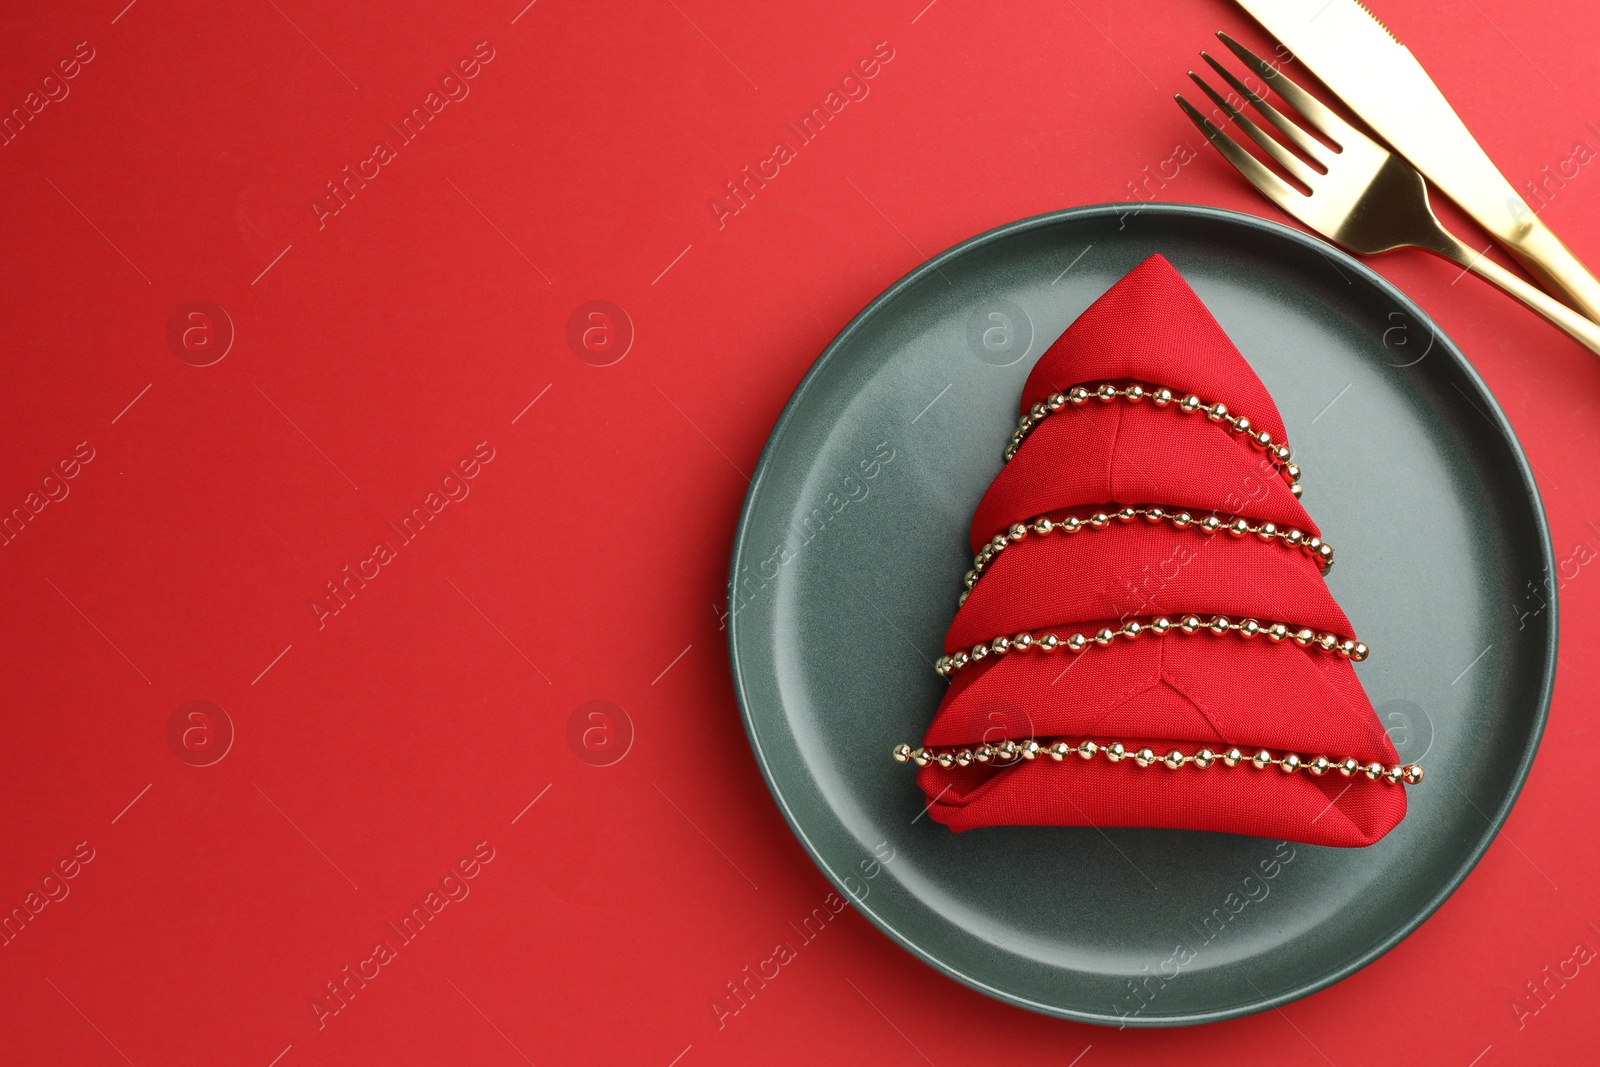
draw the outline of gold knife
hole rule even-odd
[[[1373,129],[1516,256],[1544,285],[1591,319],[1600,323],[1600,282],[1553,233],[1497,169],[1416,58],[1373,14],[1355,0],[1238,0],[1241,5]]]

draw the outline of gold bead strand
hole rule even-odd
[[[913,763],[920,768],[933,764],[944,768],[982,764],[1008,764],[1018,761],[1032,761],[1044,755],[1059,763],[1074,754],[1086,761],[1102,756],[1112,764],[1128,760],[1140,768],[1162,767],[1174,771],[1190,766],[1203,771],[1215,765],[1230,769],[1247,766],[1261,772],[1274,767],[1287,776],[1302,771],[1317,777],[1333,773],[1349,778],[1362,773],[1369,779],[1391,785],[1418,785],[1424,780],[1424,770],[1418,763],[1387,765],[1374,761],[1364,764],[1352,757],[1334,760],[1322,755],[1306,757],[1294,752],[1275,753],[1263,748],[1250,755],[1235,746],[1219,752],[1208,746],[1187,753],[1177,747],[1160,754],[1147,745],[1134,749],[1120,740],[1107,743],[1086,739],[1076,744],[1061,739],[1044,746],[1034,739],[958,748],[916,748],[904,743],[894,746],[891,754],[896,762]]]
[[[1222,519],[1215,515],[1197,518],[1188,510],[1170,511],[1157,506],[1122,507],[1113,513],[1096,512],[1085,518],[1071,515],[1057,521],[1041,515],[1030,523],[1014,523],[1005,532],[995,535],[974,557],[973,567],[963,577],[965,590],[961,597],[962,604],[979,578],[1004,549],[1033,535],[1047,537],[1057,533],[1069,536],[1085,530],[1101,530],[1109,527],[1113,519],[1122,524],[1132,524],[1141,518],[1153,525],[1167,524],[1178,530],[1193,530],[1207,537],[1225,531],[1237,540],[1254,535],[1261,541],[1299,549],[1318,563],[1324,576],[1333,565],[1334,549],[1316,536],[1309,536],[1299,529],[1280,527],[1270,521],[1254,524],[1242,518]]]
[[[1070,406],[1081,407],[1093,398],[1107,404],[1120,401],[1139,405],[1147,399],[1159,409],[1174,405],[1184,414],[1204,413],[1209,420],[1225,426],[1234,433],[1248,436],[1253,446],[1262,452],[1283,474],[1292,494],[1298,498],[1303,492],[1299,479],[1301,469],[1291,462],[1292,453],[1287,444],[1275,441],[1266,430],[1255,430],[1247,416],[1231,414],[1224,403],[1207,404],[1194,394],[1187,394],[1180,399],[1169,387],[1147,387],[1136,382],[1125,387],[1104,383],[1091,389],[1076,385],[1065,393],[1054,392],[1032,406],[1020,419],[1004,452],[1004,459],[1009,462],[1035,427],[1050,415]]]
[[[1262,636],[1275,645],[1288,639],[1301,648],[1313,649],[1360,663],[1367,658],[1370,650],[1365,644],[1354,639],[1305,627],[1298,628],[1279,622],[1264,625],[1251,617],[1235,621],[1221,614],[1207,619],[1188,613],[1175,621],[1166,616],[1158,616],[1148,621],[1131,620],[1116,628],[1104,627],[1090,635],[1078,631],[1063,637],[1052,631],[1041,633],[1021,632],[1012,637],[1003,635],[941,657],[935,662],[935,670],[942,678],[991,656],[1003,656],[1013,652],[1026,653],[1036,651],[1048,654],[1062,648],[1072,653],[1082,653],[1092,644],[1102,648],[1110,647],[1119,639],[1133,641],[1146,634],[1162,637],[1172,633],[1191,636],[1208,633],[1218,636],[1235,635],[1247,640]]]

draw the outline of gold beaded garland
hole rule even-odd
[[[1094,396],[1107,405],[1119,399],[1138,404],[1148,397],[1156,407],[1164,408],[1173,403],[1174,393],[1167,387],[1150,387],[1137,383],[1122,387],[1104,382],[1091,390],[1081,386],[1074,387],[1066,393],[1055,392],[1031,406],[1027,414],[1021,417],[1004,452],[1005,461],[1012,459],[1029,433],[1048,416],[1068,406],[1081,406]],[[1204,411],[1209,420],[1225,426],[1232,432],[1243,435],[1273,463],[1283,474],[1292,494],[1297,498],[1303,492],[1299,482],[1299,468],[1290,464],[1291,451],[1286,444],[1278,443],[1265,430],[1255,430],[1248,417],[1231,415],[1225,404],[1218,402],[1207,406],[1199,397],[1189,394],[1176,404],[1179,411],[1188,414]]]
[[[1090,636],[1080,632],[1063,637],[1051,632],[1039,634],[1022,633],[1010,638],[1003,636],[939,658],[935,664],[935,672],[943,677],[985,658],[1035,650],[1049,653],[1062,646],[1074,653],[1083,652],[1091,643],[1100,648],[1110,647],[1119,639],[1134,640],[1146,633],[1161,636],[1173,632],[1174,624],[1168,617],[1159,616],[1147,621],[1131,620],[1117,628],[1103,627]],[[1273,643],[1281,642],[1290,632],[1287,624],[1275,623],[1265,626],[1255,619],[1232,620],[1221,614],[1205,620],[1195,614],[1182,616],[1176,625],[1176,632],[1190,636],[1204,633],[1217,636],[1234,635],[1247,640],[1262,634]],[[1294,642],[1301,647],[1359,662],[1367,658],[1370,649],[1364,643],[1329,633],[1318,633],[1308,628],[1301,628],[1293,634]]]
[[[1169,512],[1157,506],[1123,507],[1113,517],[1123,524],[1131,524],[1141,517],[1152,525],[1166,523],[1180,530],[1192,528],[1203,535],[1212,535],[1224,529],[1236,537],[1254,535],[1264,542],[1276,542],[1283,546],[1298,548],[1317,561],[1324,575],[1332,567],[1334,553],[1332,546],[1297,529],[1283,529],[1270,522],[1254,525],[1242,518],[1225,521],[1214,515],[1199,520],[1189,511]],[[1004,533],[998,534],[974,556],[972,568],[962,577],[965,590],[970,591],[990,565],[1007,546],[1026,539],[1029,535],[1048,536],[1054,533],[1075,534],[1085,529],[1102,530],[1110,527],[1112,516],[1102,513],[1096,513],[1086,520],[1072,515],[1056,521],[1043,516],[1029,524],[1015,523]]]
[[[1076,744],[1061,738],[1046,746],[1031,738],[1020,742],[1007,740],[997,745],[982,744],[974,748],[913,748],[905,743],[894,746],[892,754],[894,761],[924,767],[932,763],[944,768],[969,765],[973,762],[1031,760],[1045,752],[1058,762],[1075,752],[1086,761],[1102,756],[1113,765],[1129,758],[1140,768],[1162,767],[1175,771],[1188,766],[1203,770],[1218,764],[1232,769],[1244,764],[1263,771],[1275,767],[1288,776],[1302,769],[1319,776],[1334,768],[1347,777],[1362,769],[1369,779],[1391,785],[1418,785],[1425,779],[1420,764],[1388,765],[1375,761],[1363,765],[1351,756],[1335,760],[1323,755],[1308,757],[1290,751],[1277,754],[1262,748],[1249,758],[1236,746],[1219,755],[1208,746],[1189,753],[1175,747],[1160,755],[1148,744],[1131,751],[1121,740],[1107,743],[1086,739]]]

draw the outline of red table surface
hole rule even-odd
[[[115,1],[10,7],[0,45],[4,362],[0,365],[4,743],[0,774],[0,1062],[24,1064],[726,1064],[750,1062],[1117,1063],[1592,1063],[1600,1008],[1600,858],[1590,813],[1600,796],[1590,703],[1600,606],[1600,362],[1450,264],[1409,253],[1373,263],[1437,318],[1496,391],[1538,473],[1554,541],[1564,641],[1549,728],[1520,803],[1476,872],[1419,932],[1347,981],[1282,1009],[1195,1030],[1121,1032],[1040,1017],[995,1002],[923,966],[848,908],[742,1003],[728,995],[831,891],[780,818],[748,749],[732,693],[723,633],[726,558],[750,470],[788,394],[829,339],[875,294],[936,251],[1005,221],[1074,204],[1157,198],[1278,216],[1208,149],[1170,100],[1217,28],[1268,43],[1239,10],[1221,1],[740,5],[697,0],[595,5],[556,0],[406,6]],[[1543,214],[1579,254],[1600,264],[1600,18],[1589,2],[1389,2],[1380,13],[1422,59],[1513,183],[1540,182]],[[787,125],[846,90],[843,107],[810,142]],[[1536,589],[1506,612],[1544,610]]]

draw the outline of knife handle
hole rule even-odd
[[[1508,247],[1523,265],[1550,290],[1558,294],[1594,322],[1600,322],[1600,282],[1542,220],[1530,214],[1519,227],[1519,232],[1508,243]]]

